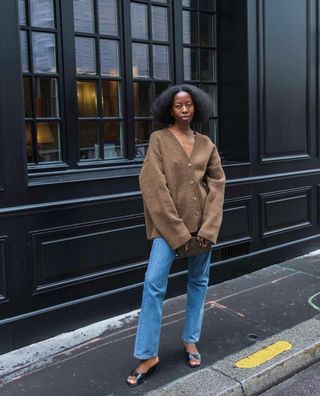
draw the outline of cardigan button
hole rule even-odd
[[[192,163],[190,161],[188,164],[188,167],[191,167],[192,165]]]
[[[195,202],[197,199],[197,197],[194,196],[193,199]]]
[[[192,185],[195,183],[193,182],[195,181],[191,180],[188,182]]]
[[[198,211],[195,212],[197,216],[201,213]]]

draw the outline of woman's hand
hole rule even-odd
[[[201,236],[197,236],[197,241],[198,239],[199,244],[201,247],[205,247],[211,243],[210,241],[205,238]]]

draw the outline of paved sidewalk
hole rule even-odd
[[[126,375],[136,366],[136,360],[131,357],[138,316],[137,311],[101,322],[0,356],[0,391],[2,396],[28,395],[37,396],[94,396],[139,395],[148,393],[154,395],[168,394],[177,395],[199,394],[204,395],[247,395],[258,394],[310,364],[320,360],[320,297],[320,250],[312,254],[298,258],[210,287],[207,298],[202,336],[198,346],[203,358],[203,365],[198,369],[190,369],[184,362],[184,356],[179,339],[183,328],[186,297],[182,296],[165,301],[160,351],[161,362],[155,373],[142,385],[136,388],[129,388],[125,382]],[[260,350],[273,344],[281,339],[291,345],[290,349],[254,368],[236,368],[235,363]]]

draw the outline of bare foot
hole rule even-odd
[[[152,367],[156,365],[159,361],[159,357],[158,356],[145,360],[141,360],[139,365],[136,369],[137,372],[141,373],[145,373]],[[129,375],[127,381],[131,384],[135,384],[136,382],[136,377]]]

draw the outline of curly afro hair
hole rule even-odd
[[[185,92],[189,93],[192,98],[194,104],[195,110],[194,116],[192,122],[194,123],[203,122],[207,120],[210,116],[213,110],[213,102],[210,96],[204,91],[192,85],[187,84],[178,85],[172,86],[167,89],[160,94],[155,100],[152,107],[153,116],[155,120],[165,124],[170,124],[174,123],[174,119],[171,115],[171,109],[174,97],[177,93],[181,92]]]

